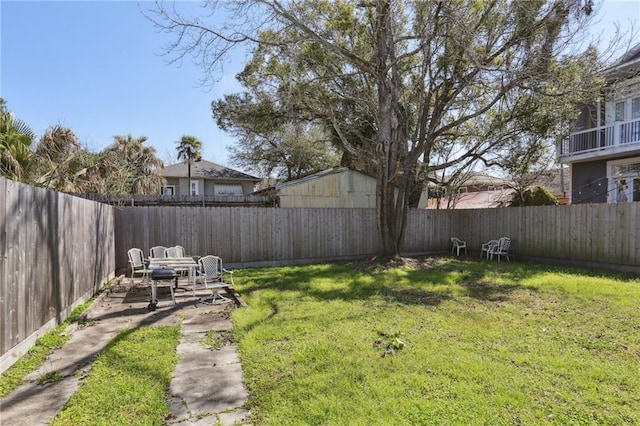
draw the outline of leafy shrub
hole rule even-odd
[[[534,206],[555,205],[559,205],[558,201],[555,196],[546,189],[542,187],[538,186],[535,190],[528,189],[524,191],[523,198],[522,200],[517,192],[513,195],[511,206]]]

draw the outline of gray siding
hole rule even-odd
[[[606,160],[577,163],[571,165],[572,185],[572,189],[571,204],[598,203],[607,203],[607,192],[608,184],[607,179]]]

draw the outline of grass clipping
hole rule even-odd
[[[54,421],[52,425],[82,425],[157,424],[161,424],[168,413],[166,402],[172,374],[177,361],[175,350],[179,342],[180,334],[180,326],[164,326],[123,330],[107,347],[95,362],[89,376]]]

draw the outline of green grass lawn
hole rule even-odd
[[[101,425],[162,425],[169,412],[167,400],[171,378],[177,361],[176,349],[180,336],[180,326],[163,326],[161,327],[143,327],[136,329],[125,329],[107,345],[106,349],[95,361],[88,377],[84,380],[77,393],[72,396],[63,409],[53,421],[52,426]]]
[[[0,375],[0,397],[5,397],[12,391],[23,383],[24,377],[39,367],[53,351],[61,347],[71,338],[71,334],[66,333],[67,327],[75,322],[82,322],[81,315],[85,309],[90,306],[94,299],[74,308],[66,320],[38,339],[35,344],[29,351],[7,370]],[[55,371],[52,376],[55,377]]]
[[[561,424],[640,424],[640,279],[629,276],[579,271],[527,264],[428,259],[409,267],[344,264],[248,269],[236,272],[236,287],[249,306],[232,312],[254,424],[261,425],[378,425],[462,424],[466,425]]]

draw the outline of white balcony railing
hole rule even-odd
[[[575,154],[597,150],[611,150],[615,148],[629,144],[640,142],[640,119],[636,119],[628,122],[622,122],[590,129],[574,133],[560,144],[559,156],[568,156]]]

